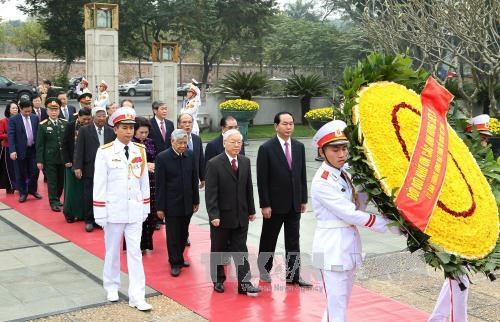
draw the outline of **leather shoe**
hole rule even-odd
[[[87,232],[92,232],[94,227],[92,223],[87,223],[85,226],[86,233]]]
[[[180,275],[181,271],[181,267],[177,266],[173,266],[171,269],[171,275],[174,277],[178,277]]]
[[[25,194],[21,194],[19,198],[19,202],[22,203],[26,201],[27,197],[27,195]]]
[[[60,207],[63,207],[63,203],[59,202],[56,204]]]
[[[290,281],[288,280],[285,282],[288,284],[295,284],[299,286],[299,287],[310,288],[313,286],[312,284],[306,281],[299,277],[299,279]]]
[[[107,300],[111,302],[115,302],[119,300],[119,296],[117,291],[109,291],[107,294]]]
[[[152,309],[152,305],[151,305],[144,300],[140,301],[141,302],[135,303],[129,302],[129,306],[132,307],[134,307],[141,311],[148,311]]]
[[[6,192],[8,194],[14,194],[15,190],[13,189],[7,189]]]
[[[42,199],[42,196],[37,192],[31,192],[33,193],[29,193],[37,199]]]
[[[75,221],[75,219],[73,218],[66,218],[66,222],[69,223],[74,223]]]
[[[218,283],[214,283],[214,291],[220,293],[224,293],[225,290],[224,289],[223,283],[217,282]]]
[[[191,246],[191,243],[188,237],[186,241],[186,246]]]
[[[61,210],[58,205],[51,205],[51,210],[55,212],[60,212]]]
[[[271,281],[271,275],[269,273],[265,272],[266,273],[261,273],[260,276],[260,281],[262,282],[271,283],[272,279]]]
[[[188,261],[184,261],[182,265],[182,267],[189,267],[190,265],[190,263]]]
[[[256,294],[257,293],[261,292],[261,289],[257,287],[255,287],[250,283],[246,284],[243,284],[238,287],[238,292],[239,294],[243,294],[251,296]]]

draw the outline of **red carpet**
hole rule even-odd
[[[191,262],[191,267],[184,269],[178,278],[170,277],[168,266],[164,227],[154,234],[154,253],[145,255],[143,259],[148,285],[211,321],[320,321],[325,307],[325,298],[320,275],[312,270],[304,271],[302,275],[308,280],[313,281],[316,286],[311,290],[304,290],[297,287],[287,287],[281,278],[280,263],[274,266],[272,285],[264,283],[260,285],[264,290],[256,299],[237,294],[233,265],[229,270],[228,279],[225,284],[226,292],[222,294],[213,292],[209,274],[208,263],[210,245],[209,234],[207,230],[195,225],[190,225],[190,234],[191,246],[186,249],[186,259]],[[70,224],[66,223],[62,213],[54,213],[49,208],[46,191],[46,185],[40,182],[39,187],[44,199],[36,201],[31,195],[24,204],[17,203],[18,195],[7,195],[3,192],[0,193],[0,201],[90,252],[100,258],[104,258],[103,232],[99,229],[91,233],[86,233],[82,222]],[[349,308],[349,321],[424,321],[429,317],[427,313],[364,289],[355,285]],[[256,265],[256,249],[250,249],[253,276],[258,276]],[[125,256],[122,256],[122,271],[127,272]],[[255,278],[253,283],[259,282]]]

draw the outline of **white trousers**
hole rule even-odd
[[[469,281],[467,277],[465,277],[460,280],[468,289],[461,291],[457,281],[452,279],[446,278],[444,282],[433,312],[427,322],[442,322],[447,321],[447,318],[450,317],[450,322],[467,322],[467,306],[469,286]]]
[[[324,322],[343,322],[347,321],[347,309],[354,282],[355,274],[355,270],[341,271],[337,271],[321,270],[327,301],[327,305],[322,320]]]
[[[145,277],[140,246],[142,230],[142,223],[107,223],[104,229],[105,241],[105,247],[106,251],[105,258],[103,276],[103,284],[104,288],[107,292],[112,291],[118,291],[121,285],[120,276],[120,264],[121,242],[124,235],[127,246],[127,263],[129,279],[129,287],[128,292],[129,298],[129,302],[134,303],[139,303],[145,299]]]

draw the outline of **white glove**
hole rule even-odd
[[[96,218],[95,220],[96,224],[102,227],[103,229],[106,226],[107,222],[106,218]]]

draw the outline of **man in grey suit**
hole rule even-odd
[[[223,136],[225,152],[211,159],[207,165],[205,195],[207,211],[210,222],[211,252],[210,261],[210,270],[215,292],[224,293],[223,284],[226,278],[222,259],[229,240],[233,259],[236,267],[238,283],[238,293],[250,295],[260,292],[260,288],[254,287],[250,281],[250,267],[248,261],[247,237],[249,221],[255,220],[255,210],[251,175],[250,160],[246,157],[239,154],[242,144],[242,136],[238,130],[228,130]]]
[[[75,174],[78,179],[83,179],[84,195],[84,206],[85,230],[90,233],[94,227],[93,204],[93,188],[94,166],[97,151],[100,146],[114,141],[116,136],[112,128],[106,124],[106,112],[105,107],[96,107],[92,109],[93,123],[82,127],[79,131],[75,147],[73,167]]]

